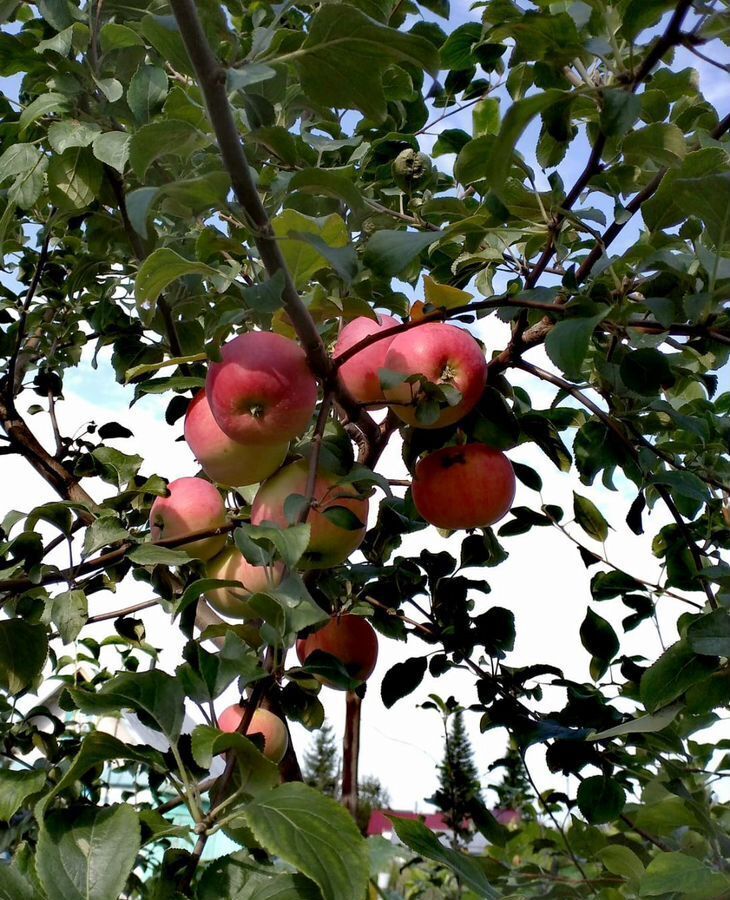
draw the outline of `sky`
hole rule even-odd
[[[593,570],[586,570],[573,543],[555,528],[541,528],[503,541],[510,554],[506,563],[485,573],[493,591],[487,596],[476,595],[476,614],[498,604],[515,612],[518,642],[505,661],[514,666],[539,661],[562,667],[567,678],[588,682],[589,656],[580,645],[578,630],[590,598],[589,583]],[[393,808],[426,810],[425,800],[438,787],[437,766],[442,754],[442,725],[437,713],[419,708],[431,693],[456,696],[464,707],[477,701],[473,676],[458,670],[436,680],[427,675],[419,689],[387,711],[380,700],[380,681],[393,663],[429,652],[429,647],[413,637],[405,645],[381,639],[380,658],[364,701],[360,772],[379,776],[390,795]],[[171,480],[198,471],[191,453],[181,440],[182,422],[170,427],[164,422],[164,401],[149,395],[130,410],[131,390],[116,384],[102,354],[99,370],[93,371],[87,363],[66,375],[65,400],[57,406],[62,433],[72,434],[89,422],[118,421],[132,429],[135,437],[114,442],[119,449],[144,455],[143,475],[159,474]],[[594,500],[613,528],[604,549],[571,527],[582,543],[639,577],[657,581],[661,574],[650,548],[651,537],[668,519],[659,506],[651,514],[646,536],[634,536],[623,523],[634,493],[623,483],[616,492],[580,485],[575,474],[561,474],[534,446],[527,445],[509,452],[511,459],[532,465],[544,479],[543,501],[571,510],[573,488]],[[622,639],[622,651],[654,658],[677,638],[675,620],[685,606],[666,596],[659,601],[657,622],[646,622]],[[29,510],[52,497],[47,487],[21,459],[5,456],[2,461],[5,509]],[[181,642],[161,610],[151,609],[137,614],[145,623],[149,642],[162,649],[161,666],[171,672],[179,661]],[[488,765],[504,753],[506,736],[502,729],[480,734],[478,713],[467,713],[466,722],[484,785],[489,784]],[[697,67],[705,94],[724,114],[730,107],[730,93],[717,70],[680,49],[676,54],[675,67]],[[150,591],[134,581],[121,585],[115,594],[97,594],[91,600],[91,613],[104,612],[149,599]],[[445,542],[431,529],[406,538],[401,553],[416,553],[423,547],[452,549],[456,556],[462,535]],[[490,352],[507,344],[509,328],[492,316],[479,322],[478,334]],[[542,747],[529,750],[527,761],[540,788],[566,789],[563,778],[549,774],[542,761]],[[328,718],[340,737],[343,731],[345,695],[325,688],[320,695]],[[511,372],[510,380],[527,388],[536,407],[547,407],[555,390],[519,372]],[[392,441],[378,469],[393,478],[405,477],[397,440]],[[578,142],[560,170],[569,185],[584,161],[585,142]],[[620,632],[625,609],[617,600],[591,606]],[[53,444],[45,416],[30,417],[30,423],[48,448]],[[519,485],[515,504],[537,507],[541,501],[535,493]],[[293,741],[301,757],[311,738],[301,726],[292,725]],[[471,128],[471,110],[445,120],[442,126]],[[100,638],[111,631],[109,622],[87,628],[84,633]],[[531,352],[530,360],[546,369],[552,368],[541,348]],[[476,18],[460,0],[453,23]],[[542,709],[561,702],[561,691],[549,688]],[[624,245],[637,237],[638,219],[621,235]],[[88,488],[93,497],[101,498],[109,487],[89,481]],[[0,79],[0,88],[10,94],[17,93],[17,80]],[[534,126],[521,148],[534,164],[530,143],[535,136]],[[704,50],[719,59],[728,51],[720,44]],[[39,399],[28,391],[20,398],[23,409]],[[220,709],[237,698],[232,690],[217,704]],[[436,164],[446,171],[454,158],[440,157]],[[429,150],[434,138],[423,137],[423,149]],[[599,205],[594,194],[588,205]]]

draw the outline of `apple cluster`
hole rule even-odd
[[[208,578],[236,583],[207,591],[207,603],[226,616],[246,619],[254,614],[247,603],[254,594],[275,589],[286,573],[282,563],[254,566],[227,537],[225,505],[217,486],[235,488],[259,484],[251,509],[251,524],[288,527],[287,497],[308,494],[309,462],[302,458],[287,462],[291,442],[309,427],[317,403],[318,385],[300,345],[278,334],[257,331],[239,335],[222,348],[220,361],[210,364],[205,384],[188,407],[183,436],[209,480],[187,476],[169,483],[169,496],[157,498],[150,513],[151,541],[192,537],[182,545],[189,555],[205,562]],[[408,427],[437,429],[456,424],[476,406],[486,385],[487,367],[483,351],[468,332],[448,324],[427,321],[395,331],[400,322],[382,314],[376,320],[361,316],[342,328],[333,353],[340,380],[356,401],[373,409],[388,405]],[[416,463],[412,485],[413,503],[424,520],[442,529],[464,529],[489,526],[507,514],[514,497],[516,476],[504,453],[476,442],[447,446],[426,455]],[[349,484],[320,466],[316,474],[308,518],[310,540],[299,567],[323,569],[341,564],[358,548],[364,537],[370,501]],[[331,618],[323,628],[297,639],[297,654],[303,666],[312,655],[334,658],[354,681],[365,681],[374,670],[378,651],[376,632],[363,617],[342,613]],[[265,755],[277,763],[285,754],[289,736],[284,722],[266,709],[255,710],[247,734],[262,736]],[[223,731],[238,731],[245,709],[235,704],[221,714],[219,724]],[[395,330],[353,353],[355,346],[388,330]],[[338,687],[325,673],[316,675],[323,684]],[[429,400],[428,417],[421,415],[424,398]],[[335,507],[346,512],[327,516]]]

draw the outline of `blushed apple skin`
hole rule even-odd
[[[307,520],[311,530],[310,541],[306,552],[298,564],[298,568],[330,568],[343,562],[358,548],[365,535],[365,527],[355,530],[344,529],[331,522],[317,508],[311,508]],[[302,459],[282,468],[259,488],[252,506],[251,523],[258,526],[267,521],[285,529],[288,524],[284,511],[284,504],[288,496],[295,494],[306,495],[309,461]],[[350,484],[337,485],[337,476],[320,469],[315,482],[314,499],[322,510],[338,506],[346,507],[365,525],[367,521],[369,502],[367,498],[361,499]]]
[[[433,429],[455,424],[474,408],[483,393],[487,377],[487,367],[484,354],[474,338],[467,331],[448,324],[429,322],[395,336],[385,356],[383,368],[408,375],[421,374],[434,384],[451,384],[461,393],[462,399],[456,406],[444,408],[436,421],[427,425],[418,422],[414,405],[402,405],[412,403],[419,386],[404,383],[384,391],[387,401],[394,404],[391,408],[401,420],[414,427]]]
[[[309,367],[303,350],[292,340],[271,332],[249,332],[232,339],[221,350],[222,361],[209,365],[205,389],[212,414],[222,431],[233,440],[249,445],[269,445],[287,442],[305,430],[309,425],[317,399],[317,383]]]
[[[351,394],[358,402],[370,404],[383,404],[385,399],[380,383],[379,370],[385,367],[385,357],[388,349],[394,338],[390,337],[381,340],[364,349],[345,362],[338,370],[340,378]],[[378,314],[378,321],[365,317],[358,317],[347,324],[340,333],[333,352],[334,359],[367,337],[401,324],[391,316]]]
[[[378,655],[378,641],[376,632],[365,618],[349,614],[332,617],[324,627],[304,638],[299,638],[295,644],[300,664],[305,665],[308,657],[315,651],[325,652],[340,661],[355,680],[366,681],[374,670]],[[336,689],[344,689],[323,678],[318,676],[318,680]]]
[[[271,567],[255,566],[248,562],[240,551],[234,545],[228,545],[222,552],[209,561],[206,567],[206,577],[240,582],[240,587],[219,587],[206,592],[205,597],[212,608],[225,616],[244,619],[250,617],[251,613],[246,601],[255,593],[262,592],[277,586],[282,579],[284,567],[282,563],[276,563]]]
[[[193,533],[226,525],[226,513],[224,503],[218,490],[210,482],[194,477],[183,477],[168,484],[169,497],[157,497],[152,506],[150,513],[151,542],[156,543],[164,539],[175,539]],[[226,534],[202,539],[178,546],[183,549],[191,556],[206,561],[216,555],[226,543]]]
[[[222,431],[214,418],[204,390],[198,392],[189,407],[185,418],[184,429],[185,440],[205,473],[213,481],[221,485],[236,487],[259,483],[268,477],[282,465],[288,450],[288,442],[270,445],[245,445],[233,440]]]
[[[516,488],[516,480],[512,464],[504,453],[483,444],[474,443],[461,446],[443,448],[423,457],[416,466],[412,487],[412,495],[415,507],[425,520],[436,527],[454,530],[489,526],[503,518],[512,506]]]
[[[263,755],[273,762],[278,764],[282,759],[288,747],[288,735],[286,727],[281,719],[268,710],[261,708],[256,708],[245,736],[262,735],[264,740]],[[224,710],[218,718],[218,725],[221,731],[232,733],[237,731],[245,713],[245,708],[239,704],[234,704]]]

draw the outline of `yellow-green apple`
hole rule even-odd
[[[444,529],[463,529],[489,526],[500,520],[510,509],[515,496],[516,482],[512,464],[502,451],[478,443],[447,447],[428,454],[417,463],[412,484],[412,497],[419,514],[429,523]]]
[[[205,595],[207,601],[218,613],[235,618],[247,618],[252,614],[246,602],[251,595],[271,589],[280,583],[283,573],[283,563],[276,563],[272,566],[255,566],[248,562],[239,550],[234,545],[228,545],[222,552],[209,561],[206,567],[206,576],[215,579],[239,582],[239,587],[221,587],[208,590]]]
[[[156,498],[151,508],[150,517],[151,541],[156,543],[162,540],[182,538],[186,535],[217,528],[226,524],[226,511],[221,495],[212,483],[197,477],[184,477],[173,481],[168,486],[169,496]],[[226,534],[220,534],[178,545],[179,549],[184,549],[190,556],[207,561],[220,551],[226,542]]]
[[[403,421],[415,427],[439,428],[456,423],[474,407],[482,395],[486,381],[487,369],[484,353],[469,332],[449,324],[428,322],[397,335],[391,343],[386,354],[383,368],[408,376],[416,374],[422,375],[430,382],[437,385],[450,385],[461,393],[461,400],[453,406],[445,406],[435,420],[424,425],[417,420],[415,403],[419,395],[419,384],[400,383],[383,391],[394,411]]]
[[[291,339],[269,332],[249,332],[235,338],[222,347],[220,362],[210,364],[206,380],[206,393],[213,416],[223,432],[232,439],[248,445],[269,445],[287,442],[305,430],[311,419],[317,399],[317,385],[302,349]]]
[[[258,735],[263,737],[264,745],[263,754],[270,760],[278,764],[284,756],[288,746],[288,734],[285,724],[278,716],[263,708],[257,708],[254,712],[245,735],[251,737]],[[230,733],[238,731],[245,713],[245,708],[239,704],[234,704],[223,711],[217,720],[220,730]]]
[[[313,496],[314,502],[307,519],[311,529],[309,545],[299,564],[300,568],[329,568],[343,562],[361,543],[365,534],[369,504],[368,498],[362,498],[351,484],[338,484],[338,475],[320,469],[317,474]],[[286,498],[294,494],[306,496],[309,462],[303,459],[284,467],[261,485],[254,499],[251,514],[251,524],[258,525],[268,522],[283,528],[289,525],[284,510]],[[330,519],[324,513],[332,510]],[[332,520],[340,518],[340,523]]]
[[[190,404],[185,418],[184,429],[185,440],[205,473],[214,481],[220,484],[236,487],[259,483],[281,466],[288,450],[288,442],[269,445],[245,445],[233,440],[222,431],[213,416],[204,390],[200,390]]]
[[[386,353],[393,339],[391,337],[382,339],[362,350],[342,364],[338,371],[342,381],[354,398],[361,403],[375,404],[384,402],[384,395],[380,384],[379,371],[383,367]],[[378,314],[377,321],[364,316],[354,319],[343,328],[335,345],[333,356],[335,360],[346,351],[367,337],[401,324],[391,316]]]
[[[299,660],[304,665],[311,654],[317,651],[326,653],[338,660],[354,680],[365,681],[370,677],[376,665],[378,653],[378,642],[376,632],[365,618],[349,614],[333,616],[322,628],[306,637],[297,639],[296,647]],[[317,676],[320,681],[333,687],[339,687],[324,677]]]

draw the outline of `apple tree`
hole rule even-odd
[[[469,819],[490,843],[480,858],[442,844],[421,822],[395,820],[395,831],[443,897],[730,897],[730,813],[713,786],[730,773],[720,722],[730,699],[728,384],[730,257],[729,119],[704,96],[691,57],[727,91],[728,4],[710,0],[493,0],[450,8],[449,0],[247,3],[236,0],[0,0],[0,44],[1,454],[20,458],[48,486],[46,502],[27,511],[4,510],[0,548],[0,804],[3,900],[278,898],[353,900],[386,895],[375,883],[380,861],[356,828],[359,716],[379,643],[395,642],[402,659],[382,679],[384,704],[406,703],[425,677],[467,669],[474,688],[464,697],[431,700],[446,718],[460,706],[480,715],[482,730],[502,728],[522,759],[540,754],[553,774],[569,776],[560,792],[533,783],[537,815],[508,830],[474,797]],[[563,530],[591,575],[576,647],[590,662],[590,680],[576,683],[546,659],[510,666],[516,631],[511,611],[484,599],[487,571],[521,552],[518,536],[539,528]],[[70,374],[90,365],[109,368],[137,403],[161,396],[171,442],[183,432],[201,467],[170,484],[166,471],[144,474],[144,438],[113,422],[65,435],[56,412]],[[321,690],[346,690],[347,718],[340,803],[303,782],[286,723],[322,726]],[[649,584],[600,551],[610,526],[589,492],[595,482],[622,493],[628,532],[651,530],[661,578]],[[663,653],[638,656],[624,650],[628,631],[649,628],[668,597],[682,609]],[[185,643],[176,667],[164,671],[145,632],[143,607],[160,606]],[[136,715],[150,740],[134,744],[88,724],[123,713]],[[113,592],[135,582],[155,599],[120,610]],[[409,479],[389,479],[382,454],[399,444]],[[205,844],[221,830],[240,848],[211,862]],[[437,527],[455,550],[412,552],[412,533],[434,542]],[[108,773],[133,775],[136,790],[108,797]],[[542,501],[545,477],[564,487],[562,506]],[[537,468],[508,459],[517,446],[534,448]],[[226,711],[220,695],[234,684],[241,701]],[[530,386],[552,391],[547,407],[531,399]],[[86,629],[102,619],[109,635],[98,641]],[[38,705],[58,685],[57,705]],[[171,818],[187,806],[189,825]],[[605,611],[622,609],[621,627]]]

